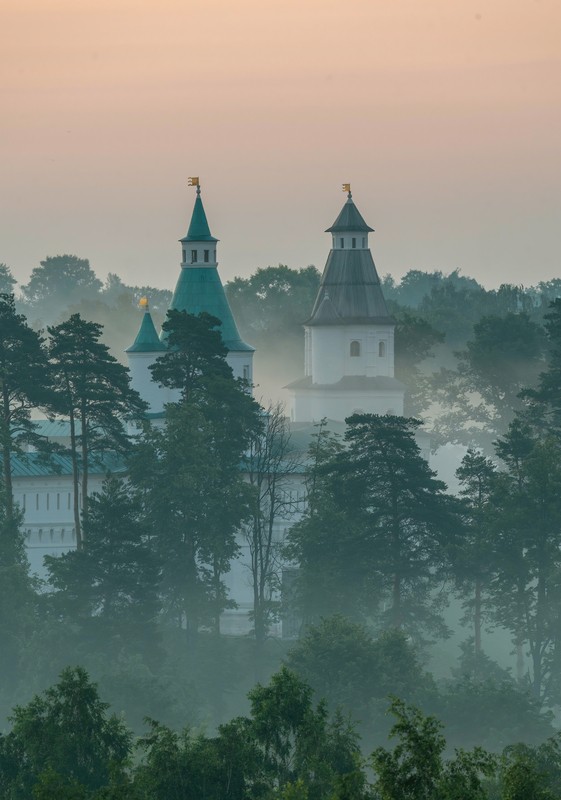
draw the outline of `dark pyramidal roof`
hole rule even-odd
[[[332,249],[328,257],[317,296],[311,316],[305,325],[380,324],[395,325],[395,320],[388,311],[370,249]],[[367,232],[374,230],[366,225],[350,196],[341,213],[328,232],[357,231]]]
[[[348,198],[339,215],[334,223],[330,228],[326,229],[326,232],[336,233],[345,232],[372,232],[374,229],[368,226],[353,201],[351,193],[349,192]]]

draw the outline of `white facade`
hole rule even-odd
[[[344,325],[340,326],[323,326],[309,328],[306,337],[306,345],[309,351],[306,359],[307,373],[312,379],[312,383],[321,385],[338,383],[345,376],[355,376],[376,377],[381,376],[394,377],[394,330],[392,326]]]
[[[292,402],[291,417],[294,422],[311,422],[325,418],[341,422],[354,413],[402,414],[404,387],[394,378],[394,324],[387,312],[368,246],[368,228],[358,214],[363,226],[352,230],[333,230],[332,249],[314,312],[305,329],[305,378],[291,385]],[[216,240],[196,239],[191,234],[192,229],[210,237],[199,193],[190,231],[181,242],[181,270],[172,305],[180,310],[206,310],[223,321],[225,338],[230,344],[227,359],[235,377],[253,383],[253,350],[240,339],[216,269]],[[23,528],[32,570],[41,574],[44,555],[57,555],[75,546],[72,477],[68,474],[34,474],[30,473],[13,478],[15,500],[24,512]],[[149,405],[149,415],[163,415],[165,404],[176,400],[178,394],[153,383],[150,367],[164,351],[147,308],[136,341],[127,351],[132,385]],[[225,612],[221,621],[221,632],[233,635],[247,634],[251,628],[249,613],[253,606],[249,547],[242,534],[239,538],[240,554],[225,577],[227,586],[238,607]],[[283,541],[287,531],[304,509],[305,495],[302,474],[293,474],[284,489],[291,494],[289,505],[298,510],[289,518],[275,520],[275,538],[278,544]],[[364,298],[369,299],[368,314],[344,305],[353,291],[357,308]],[[100,490],[105,475],[90,474],[89,488],[92,493]],[[337,272],[334,292],[326,287],[330,278],[329,270]],[[344,287],[347,266],[355,282]],[[185,299],[196,295],[193,309],[184,306]],[[350,197],[345,212],[355,214]],[[367,276],[363,293],[360,284],[360,276]],[[281,634],[280,622],[272,633]]]

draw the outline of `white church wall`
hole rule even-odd
[[[307,389],[294,393],[293,404],[294,421],[318,421],[325,418],[342,421],[353,413],[394,414],[399,416],[403,415],[403,393],[399,391],[344,391],[325,388]]]
[[[71,476],[66,475],[14,477],[14,499],[18,507],[23,513],[23,522],[21,528],[24,535],[27,553],[32,573],[42,577],[46,574],[43,562],[44,555],[59,555],[76,547],[76,538],[73,507],[74,496]],[[101,490],[104,476],[90,475],[90,494]],[[80,495],[79,501],[81,509],[82,499]]]
[[[234,378],[237,378],[247,380],[251,384],[253,384],[253,351],[230,351],[227,355],[226,359],[233,372]]]
[[[310,328],[310,346],[311,376],[314,384],[327,385],[336,383],[345,376],[394,376],[394,332],[392,326],[352,325],[334,326],[314,326]]]

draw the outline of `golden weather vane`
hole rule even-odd
[[[352,192],[351,191],[351,184],[349,183],[343,183],[342,186],[342,191],[348,193]]]
[[[196,186],[197,188],[197,195],[200,195],[201,190],[200,187],[200,183],[198,175],[197,177],[189,177],[188,180],[188,185],[191,186]]]

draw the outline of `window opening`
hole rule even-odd
[[[344,238],[340,238],[340,248],[343,249],[344,247]]]
[[[379,357],[385,357],[386,353],[386,344],[384,341],[380,341],[379,344]]]
[[[191,253],[191,263],[195,263],[197,260],[197,250],[192,250]]]
[[[204,262],[207,263],[209,262],[209,255],[210,251],[208,250],[204,250]]]
[[[350,343],[350,356],[353,357],[359,357],[361,348],[360,346],[360,342],[355,340]]]
[[[356,248],[356,239],[354,236],[352,239],[352,247],[353,249]]]

